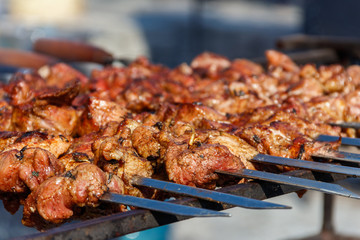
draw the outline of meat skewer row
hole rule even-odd
[[[141,155],[156,158],[157,151],[153,151],[156,147],[156,139],[150,137],[158,134],[158,143],[159,151],[165,151],[164,158],[159,160],[165,162],[166,169],[170,179],[178,183],[203,187],[213,188],[218,180],[218,176],[214,174],[214,170],[237,170],[246,167],[251,169],[255,167],[248,160],[258,153],[252,147],[243,140],[231,134],[214,130],[202,131],[185,131],[181,137],[171,138],[171,132],[163,131],[156,131],[155,127],[138,126],[134,130],[130,137],[125,135],[133,127],[140,124],[133,120],[124,120],[117,130],[122,139],[120,142],[118,136],[105,136],[115,130],[111,125],[103,131],[104,137],[99,139],[91,145],[95,153],[94,158],[96,162],[109,172],[119,174],[118,164],[110,163],[106,161],[122,160],[132,164],[136,163],[133,156],[134,152],[128,153],[129,149],[124,148],[132,141],[132,146],[138,147],[138,151]],[[82,165],[81,161],[89,161],[88,153],[91,157],[91,151],[89,151],[89,144],[85,143],[86,147],[73,146],[69,153],[59,160],[63,162],[67,159],[67,169],[76,169],[73,166]],[[305,148],[302,151],[298,144],[294,149],[297,149],[297,155],[304,154]],[[78,154],[81,152],[71,152],[75,149],[84,149],[83,154]],[[144,167],[139,167],[138,162],[134,169],[141,171]],[[32,205],[33,210],[24,212],[26,217],[30,213],[35,211]],[[330,146],[325,146],[326,151],[332,148]],[[150,148],[145,148],[140,146],[153,146]],[[161,145],[166,146],[165,149],[161,149]],[[58,188],[54,188],[54,192],[58,192]],[[204,167],[199,168],[203,163],[205,163]],[[31,201],[34,197],[30,198],[26,201]],[[86,157],[84,158],[79,161],[79,157]],[[188,178],[192,175],[197,178]],[[189,169],[189,165],[195,167]],[[192,136],[196,133],[196,137]],[[58,221],[57,217],[54,221]]]
[[[254,75],[254,71],[263,77],[264,82],[274,81],[277,89],[289,89],[289,82],[295,82],[294,72],[298,69],[286,60],[282,62],[281,71],[272,69],[272,76],[278,75],[280,80],[261,75],[263,71],[248,62],[237,62],[235,66],[231,66],[226,59],[210,54],[205,54],[194,60],[191,67],[184,65],[172,71],[161,66],[152,65],[141,57],[128,68],[118,69],[112,68],[93,73],[93,80],[89,81],[86,77],[63,64],[41,70],[41,75],[34,74],[16,75],[10,84],[1,89],[3,97],[2,104],[2,127],[8,131],[24,131],[41,130],[58,137],[53,145],[47,148],[41,145],[31,145],[15,140],[17,133],[11,133],[4,142],[3,150],[4,160],[1,162],[15,168],[13,176],[24,176],[4,185],[4,191],[25,191],[26,187],[34,192],[41,187],[41,182],[64,171],[70,172],[83,162],[93,162],[106,172],[116,175],[124,182],[124,189],[130,194],[142,196],[143,192],[131,186],[130,181],[132,173],[150,177],[156,174],[179,183],[209,188],[213,188],[224,180],[212,172],[216,170],[235,170],[241,168],[257,168],[247,160],[257,152],[309,160],[312,152],[335,150],[338,143],[323,145],[311,140],[319,133],[339,135],[340,129],[319,123],[310,123],[304,100],[298,101],[300,94],[283,101],[284,94],[273,92],[258,92],[254,91],[255,84],[246,85],[241,77]],[[44,176],[31,159],[34,156],[45,156],[50,170]],[[240,67],[238,78],[224,70]],[[260,109],[245,111],[250,101],[253,107],[265,106]],[[336,100],[332,106],[341,106],[341,97],[330,97]],[[24,164],[15,163],[16,154],[23,160]],[[222,77],[230,75],[234,81],[220,79],[220,72]],[[107,126],[100,138],[95,132]],[[326,113],[322,108],[314,108],[319,115]],[[275,103],[286,103],[282,108],[276,105],[266,106]],[[291,111],[307,118],[301,119],[290,112]],[[198,164],[210,164],[196,170]],[[56,158],[62,163],[63,167],[57,166]],[[117,122],[115,129],[111,127],[113,121]],[[6,173],[10,172],[6,168],[1,168]],[[68,147],[63,147],[68,140]],[[149,111],[157,111],[151,115]],[[162,168],[166,169],[166,175]]]
[[[230,114],[241,120],[244,114],[257,108],[282,105],[289,106],[300,116],[312,122],[339,122],[358,121],[358,67],[352,66],[345,70],[339,66],[321,67],[317,70],[314,66],[308,65],[300,68],[284,55],[270,50],[268,56],[270,66],[267,74],[260,66],[245,60],[235,60],[231,62],[225,58],[209,53],[203,54],[194,59],[190,66],[184,64],[173,70],[157,65],[153,65],[141,57],[127,68],[108,68],[93,71],[91,81],[75,70],[63,64],[58,64],[52,67],[39,70],[39,74],[17,74],[8,85],[1,88],[0,94],[2,98],[1,131],[30,131],[34,130],[55,131],[67,135],[77,136],[99,130],[101,126],[111,121],[117,121],[121,117],[146,111],[156,111],[164,103],[199,103],[212,108],[223,115]],[[348,130],[349,136],[355,136],[354,130]]]

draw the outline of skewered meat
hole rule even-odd
[[[109,188],[107,185],[111,186],[113,192],[120,193],[124,193],[120,183],[115,181],[115,176],[110,177],[95,165],[87,163],[83,163],[68,171],[60,176],[56,176],[48,179],[29,195],[24,206],[24,215],[23,222],[28,225],[31,225],[31,222],[27,222],[31,215],[37,212],[39,214],[46,220],[56,223],[60,222],[74,215],[72,209],[75,205],[80,206],[94,206],[98,205],[98,200]]]
[[[108,191],[145,197],[158,197],[155,191],[132,186],[131,179],[136,175],[165,179],[184,184],[211,189],[229,183],[234,179],[218,176],[214,170],[235,171],[242,168],[263,170],[266,166],[250,163],[250,159],[259,153],[310,160],[313,153],[330,153],[339,146],[339,142],[321,143],[313,140],[320,134],[342,135],[341,129],[325,124],[330,122],[357,121],[359,117],[358,95],[360,70],[355,65],[346,69],[338,65],[317,68],[313,65],[298,66],[287,56],[275,51],[268,51],[266,55],[269,63],[269,69],[263,69],[260,65],[244,59],[231,60],[213,53],[204,53],[195,58],[190,65],[183,64],[172,70],[160,65],[151,64],[146,58],[139,58],[128,67],[119,68],[107,67],[102,70],[94,70],[90,79],[63,63],[40,69],[38,73],[16,74],[8,85],[0,86],[0,153],[0,190],[10,192],[31,192],[25,202],[24,224],[33,225],[32,216],[38,214],[47,221],[60,222],[73,216],[76,206],[96,206],[102,194]],[[269,171],[286,171],[290,168],[275,169],[267,167]],[[354,136],[355,132],[346,132]]]
[[[2,151],[6,151],[14,149],[20,150],[26,147],[37,147],[48,151],[52,153],[55,157],[59,157],[59,156],[67,151],[72,143],[72,138],[68,136],[65,136],[61,134],[57,135],[50,134],[38,131],[33,131],[29,132],[26,132],[20,135],[16,135],[16,137],[9,139],[8,135],[2,134],[1,137],[7,139],[7,145],[2,147]],[[14,135],[18,133],[13,133],[7,132],[7,134],[12,134]]]
[[[57,160],[55,156],[48,151],[40,148],[31,148],[25,147],[20,150],[12,149],[14,150],[5,151],[0,154],[0,177],[1,181],[0,190],[8,192],[25,192],[27,187],[31,190],[35,189],[44,181],[48,178],[62,173],[64,167]]]

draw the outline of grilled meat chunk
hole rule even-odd
[[[244,167],[244,166],[239,158],[232,154],[228,148],[219,144],[203,144],[198,147],[188,148],[188,144],[180,144],[172,143],[166,151],[165,160],[166,169],[169,179],[177,183],[182,184],[212,189],[215,188],[217,180],[219,180],[219,176],[213,171],[218,170],[235,171]]]
[[[114,187],[114,182],[108,179],[107,175],[99,168],[92,164],[84,163],[78,166],[60,176],[56,176],[48,179],[44,182],[29,195],[25,202],[23,215],[23,223],[27,225],[33,224],[31,221],[31,215],[37,213],[46,220],[51,222],[58,223],[70,218],[73,214],[73,206],[95,206],[99,204],[99,199],[108,189],[107,184],[111,184],[112,188],[117,190],[118,194],[120,188]]]
[[[37,148],[30,148],[24,147],[26,148],[19,151],[16,156],[21,163],[21,165],[19,168],[19,177],[26,185],[31,191],[37,188],[42,182],[51,177],[61,174],[64,170],[63,166],[55,157],[52,153],[43,149]]]
[[[40,148],[32,148],[24,147],[23,149],[19,150],[14,149],[0,153],[0,177],[2,181],[0,188],[1,191],[10,192],[23,192],[27,190],[26,186],[31,190],[35,189],[44,181],[48,178],[59,174],[63,172],[63,165],[57,161],[54,155],[50,153],[50,152]]]
[[[153,135],[160,131],[155,128],[156,127],[140,126],[136,128],[135,128],[131,136],[131,138],[133,146],[136,150],[139,155],[144,158],[150,158],[154,159],[159,157],[160,151],[160,145]]]
[[[13,149],[21,150],[25,147],[35,147],[43,149],[48,151],[52,153],[55,157],[59,157],[59,156],[67,151],[72,143],[73,139],[71,137],[62,135],[63,134],[56,135],[48,134],[43,132],[35,131],[27,132],[22,134],[18,137],[10,144],[4,147],[2,151],[7,151]]]
[[[26,186],[19,176],[19,169],[21,165],[21,164],[16,155],[20,152],[16,150],[10,150],[12,151],[7,151],[0,154],[0,190],[6,192],[25,192],[26,190]]]
[[[81,123],[81,127],[78,128],[78,134],[82,136],[83,135],[100,130],[101,127],[105,127],[109,122],[114,121],[121,122],[127,114],[127,110],[119,104],[112,102],[98,99],[94,98],[90,98],[88,106],[86,112],[85,110],[80,119]]]
[[[131,181],[132,177],[135,175],[146,177],[151,177],[154,172],[151,162],[143,158],[139,157],[138,153],[131,147],[127,147],[121,146],[121,141],[114,137],[104,137],[95,141],[92,147],[95,154],[95,161],[97,161],[99,166],[105,171],[118,176],[124,183],[124,188],[126,189],[126,193],[136,196],[143,196],[143,193],[139,189],[132,186]]]

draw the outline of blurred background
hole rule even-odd
[[[275,48],[276,40],[281,37],[299,33],[317,35],[348,37],[360,37],[360,2],[349,0],[336,1],[322,0],[313,1],[299,0],[187,0],[178,1],[174,0],[46,0],[0,0],[0,47],[32,50],[32,44],[36,39],[45,37],[66,39],[89,42],[112,53],[117,57],[133,59],[141,55],[150,58],[152,62],[174,67],[183,62],[189,62],[197,55],[205,51],[210,51],[231,58],[257,58],[263,56],[265,50]],[[123,239],[208,239],[299,239],[316,234],[320,231],[322,222],[322,195],[318,193],[308,193],[300,200],[294,193],[270,200],[293,206],[293,210],[254,211],[239,209],[229,210],[234,217],[227,219],[195,219],[177,223],[166,227],[129,235]],[[335,198],[335,222],[336,230],[347,235],[360,236],[360,203],[355,200]],[[21,226],[21,210],[13,216],[1,208],[0,239],[6,239],[37,231]]]
[[[265,49],[274,48],[276,39],[282,36],[299,33],[339,36],[360,37],[358,9],[360,5],[357,1],[345,0],[340,2],[321,0],[316,1],[296,0],[271,0],[267,1],[257,0],[184,0],[180,1],[170,0],[134,0],[130,1],[120,0],[54,0],[50,1],[42,0],[0,0],[0,46],[27,49],[31,49],[32,42],[38,38],[45,37],[63,38],[90,42],[99,46],[118,56],[132,59],[140,55],[148,56],[153,62],[164,64],[173,67],[183,62],[189,62],[195,56],[204,51],[211,51],[232,58],[254,58],[263,56]]]

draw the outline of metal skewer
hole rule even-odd
[[[145,186],[158,189],[165,191],[194,197],[211,201],[225,203],[245,208],[256,209],[290,209],[291,207],[287,206],[248,198],[225,193],[198,188],[174,183],[137,176],[132,178],[132,184],[140,186]]]
[[[349,128],[360,129],[360,123],[356,122],[345,122],[341,123],[328,123],[333,126],[338,126],[342,128]]]
[[[212,210],[201,208],[192,207],[168,202],[149,199],[136,197],[128,195],[124,195],[111,193],[107,193],[102,196],[101,201],[121,204],[143,208],[160,212],[177,215],[183,216],[200,217],[230,217],[229,213],[220,212]]]
[[[217,173],[229,175],[238,177],[254,179],[268,181],[276,183],[289,185],[322,192],[332,194],[358,199],[360,199],[360,196],[344,188],[337,184],[323,182],[307,179],[292,176],[281,174],[276,174],[267,172],[245,169],[241,169],[235,172],[231,172],[219,170],[216,171]]]
[[[252,161],[262,163],[267,163],[275,165],[280,165],[293,167],[305,169],[322,172],[342,174],[349,176],[358,177],[360,177],[360,172],[359,168],[349,167],[343,166],[327,163],[312,162],[303,160],[293,159],[262,154],[258,154],[249,161]]]
[[[343,145],[356,146],[360,146],[360,140],[359,138],[355,138],[343,137],[341,139],[341,144]],[[322,135],[318,135],[320,136],[315,140],[319,141],[323,141],[328,142],[340,140],[338,136]]]
[[[358,163],[360,163],[360,154],[346,152],[340,151],[336,151],[335,154],[330,155],[320,154],[312,154],[312,157],[330,159],[340,161]]]

